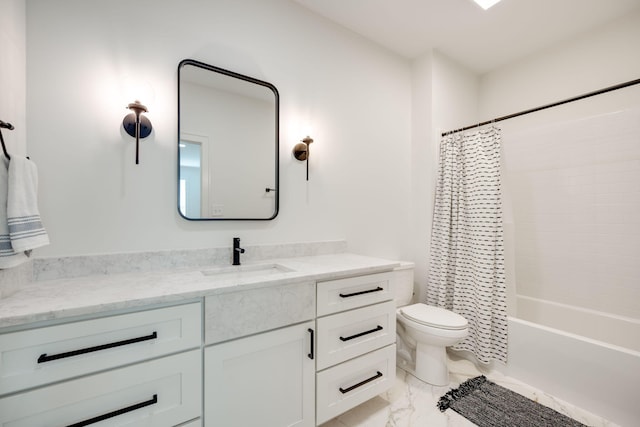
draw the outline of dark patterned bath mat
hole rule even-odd
[[[452,389],[439,399],[438,406],[443,413],[448,407],[480,427],[583,427],[586,426],[552,409],[531,400],[521,395],[487,380],[484,375],[467,380],[456,389]]]

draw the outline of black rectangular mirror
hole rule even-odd
[[[180,61],[178,69],[178,210],[181,216],[189,220],[269,220],[277,217],[279,206],[279,95],[277,89],[270,83],[190,59]]]

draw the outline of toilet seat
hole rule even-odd
[[[467,328],[468,324],[467,320],[462,316],[451,311],[437,307],[420,303],[415,304],[400,308],[401,315],[410,320],[423,325],[441,329],[454,330],[459,330]]]

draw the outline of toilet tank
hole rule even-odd
[[[406,262],[402,261],[400,265],[394,269],[393,281],[394,299],[396,303],[396,308],[410,304],[413,296],[414,288],[414,263],[410,262]]]

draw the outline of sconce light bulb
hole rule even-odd
[[[148,112],[148,111],[147,107],[142,104],[141,104],[139,100],[135,100],[135,102],[133,103],[128,104],[127,108],[133,111],[136,115],[136,117],[139,117],[142,112]]]

